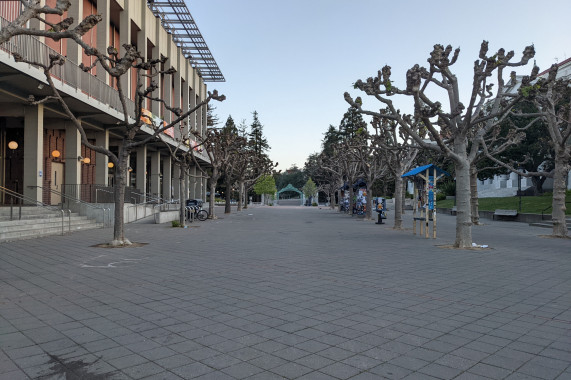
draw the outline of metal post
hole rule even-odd
[[[518,173],[518,185],[519,203],[519,212],[521,213],[522,200],[521,187],[521,174]]]

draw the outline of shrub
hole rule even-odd
[[[315,207],[319,205],[315,202],[313,202],[312,205],[313,206]]]
[[[445,194],[442,192],[438,192],[436,195],[436,201],[441,201],[446,199],[446,194]]]
[[[181,227],[181,225],[179,221],[178,220],[174,220],[171,223],[173,228],[174,227]]]
[[[455,196],[456,192],[456,183],[453,181],[447,181],[438,185],[438,188],[439,194],[444,194],[444,196]]]

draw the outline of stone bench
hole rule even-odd
[[[494,210],[493,219],[494,221],[498,216],[498,219],[506,219],[504,218],[514,219],[518,216],[518,212],[517,210],[499,209]]]

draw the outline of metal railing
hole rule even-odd
[[[66,200],[69,208],[71,203],[80,204],[90,209],[94,210],[98,210],[102,212],[102,217],[103,227],[105,227],[109,224],[110,226],[111,214],[111,209],[92,205],[92,204],[87,202],[80,199],[74,198],[66,194],[56,190],[48,188],[44,188],[40,186],[27,186],[30,188],[38,188],[44,191],[48,190],[49,194],[54,194],[58,196],[62,197],[61,208],[63,209],[65,204],[64,200]],[[69,209],[67,210],[71,213]],[[109,223],[106,222],[109,220]]]
[[[55,82],[58,81],[71,87],[77,91],[81,91],[85,95],[98,101],[122,113],[122,107],[118,91],[90,73],[82,71],[78,64],[66,58],[63,66],[54,66],[51,73]],[[60,54],[42,42],[36,36],[22,35],[12,37],[7,43],[0,45],[0,49],[11,55],[17,53],[27,60],[44,64],[49,64],[49,54]],[[126,99],[127,111],[129,116],[134,117],[135,103],[130,99]],[[10,22],[0,16],[0,29],[4,28]]]
[[[552,205],[551,205],[547,207],[541,211],[541,220],[544,220],[544,215],[545,217],[544,213],[548,210],[552,209]],[[568,205],[566,204],[571,204],[571,201],[566,201],[565,204]]]
[[[72,197],[91,203],[115,203],[114,187],[100,184],[61,184],[62,192]],[[143,200],[139,198],[139,192],[135,189],[131,187],[125,187],[125,202],[130,203],[139,203]]]
[[[56,212],[61,212],[62,222],[62,230],[61,234],[64,235],[65,229],[64,230],[65,209],[45,204],[29,197],[27,197],[12,190],[6,188],[0,185],[0,192],[4,193],[14,199],[14,198],[19,200],[18,204],[19,210],[19,216],[18,220],[21,220],[22,212],[21,214],[21,209],[24,204],[34,205],[41,208]],[[67,209],[68,213],[68,231],[71,231],[71,211]],[[13,205],[12,203],[10,214],[10,220],[14,220],[13,217]]]

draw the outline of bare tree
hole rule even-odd
[[[526,47],[519,62],[510,62],[515,55],[513,50],[506,54],[505,49],[499,49],[494,55],[488,55],[488,42],[484,41],[481,46],[479,58],[475,63],[471,94],[466,106],[460,100],[459,82],[450,69],[456,62],[461,49],[453,50],[451,46],[435,45],[428,59],[429,69],[415,65],[407,71],[405,90],[396,87],[391,80],[391,70],[389,66],[383,67],[376,77],[356,81],[355,87],[381,102],[388,112],[378,112],[362,110],[362,98],[353,99],[348,93],[344,93],[346,101],[362,113],[397,122],[416,142],[420,147],[438,152],[452,159],[455,165],[457,188],[457,214],[455,247],[462,248],[470,247],[472,243],[472,223],[470,203],[470,166],[479,153],[481,139],[508,114],[512,107],[523,99],[521,95],[505,95],[503,74],[505,68],[526,65],[535,53],[533,46]],[[414,106],[414,114],[402,114],[396,108],[390,98],[396,95],[403,95],[411,98]],[[444,109],[442,103],[430,99],[426,90],[429,85],[434,86],[444,92],[449,105]],[[489,107],[489,112],[483,112],[487,101],[494,97],[492,91],[493,83],[488,83],[495,71],[498,86],[497,95]],[[532,76],[537,74],[537,70],[533,69]]]
[[[48,64],[29,60],[16,53],[12,54],[16,62],[24,62],[41,68],[52,91],[52,95],[39,99],[30,96],[29,104],[36,105],[52,101],[58,101],[68,118],[79,131],[83,145],[99,153],[106,155],[116,168],[114,176],[114,200],[115,204],[113,240],[109,243],[114,246],[131,245],[124,232],[124,200],[129,164],[129,155],[136,148],[158,139],[160,134],[184,121],[188,116],[208,103],[213,99],[221,101],[225,99],[224,95],[218,95],[217,91],[209,92],[207,98],[185,113],[180,108],[172,107],[162,99],[153,96],[153,92],[158,89],[158,85],[152,79],[162,74],[171,75],[175,73],[175,69],[160,70],[168,58],[146,59],[131,45],[123,45],[125,52],[121,57],[117,49],[110,46],[105,54],[84,42],[81,36],[102,19],[99,15],[89,16],[74,29],[63,30],[73,24],[73,19],[66,19],[65,24],[51,26],[54,30],[63,32],[60,38],[69,38],[75,41],[87,55],[97,57],[91,66],[79,65],[87,73],[98,64],[116,81],[118,94],[121,105],[122,118],[116,125],[120,131],[122,141],[116,154],[104,147],[95,145],[88,141],[86,133],[81,122],[70,109],[54,82],[50,71],[57,65],[62,66],[65,62],[65,58],[58,54],[50,54]],[[175,115],[170,123],[156,125],[151,121],[152,132],[139,140],[134,140],[145,125],[147,119],[143,113],[143,105],[148,99],[158,102]],[[134,113],[127,106],[127,97],[120,78],[129,74],[133,67],[136,71],[136,88]],[[69,1],[57,1],[58,14],[69,8]],[[45,35],[32,28],[28,32],[18,29],[13,33],[36,35]],[[148,77],[152,81],[144,88]],[[37,5],[38,1],[32,1],[32,5]],[[36,8],[35,15],[40,14]]]
[[[395,193],[394,197],[395,203],[395,208],[394,229],[402,229],[403,194],[404,184],[402,175],[409,170],[414,162],[418,152],[417,144],[403,128],[399,127],[398,123],[391,120],[374,117],[371,123],[375,130],[375,138],[374,143],[376,147],[381,150],[384,157],[384,167],[390,170],[395,182]]]
[[[565,202],[566,192],[566,180],[571,167],[571,81],[569,77],[557,79],[558,65],[554,64],[549,71],[547,79],[541,78],[535,83],[531,82],[531,78],[524,78],[518,91],[519,95],[531,100],[536,105],[538,112],[520,115],[532,118],[532,122],[538,117],[544,120],[551,145],[555,153],[554,160],[554,168],[549,171],[526,172],[518,169],[512,164],[506,163],[496,158],[494,154],[488,150],[488,144],[483,144],[487,156],[496,163],[520,175],[528,177],[535,176],[544,176],[553,179],[552,217],[553,225],[552,235],[558,237],[567,237],[568,231],[566,223],[566,206]],[[519,130],[515,129],[511,135],[516,135]]]
[[[42,5],[40,0],[20,0],[23,6],[23,10],[16,19],[4,26],[0,30],[0,45],[6,42],[15,36],[22,35],[29,35],[49,38],[55,41],[66,39],[81,40],[81,37],[102,20],[101,15],[91,15],[87,17],[75,27],[71,28],[74,23],[74,19],[69,17],[56,24],[50,23],[45,19],[44,15],[57,15],[62,16],[71,7],[71,1],[67,0],[57,0],[55,7],[50,7],[46,5]],[[37,21],[40,25],[44,24],[50,27],[50,30],[38,29],[29,27],[28,23],[33,20]]]
[[[386,157],[376,144],[378,139],[368,133],[368,131],[364,130],[353,138],[352,143],[347,145],[349,154],[359,165],[359,172],[364,178],[367,185],[366,208],[365,219],[372,220],[372,211],[373,207],[372,192],[373,183],[385,174],[388,170]]]
[[[199,163],[196,156],[191,149],[191,152],[193,160],[198,169],[208,178],[208,184],[210,192],[209,199],[209,218],[216,219],[215,210],[215,196],[217,184],[224,172],[231,164],[241,144],[242,139],[237,133],[235,129],[229,128],[224,128],[220,129],[214,128],[208,128],[206,132],[205,136],[195,136],[199,139],[199,143],[204,146],[210,162],[207,165]]]

